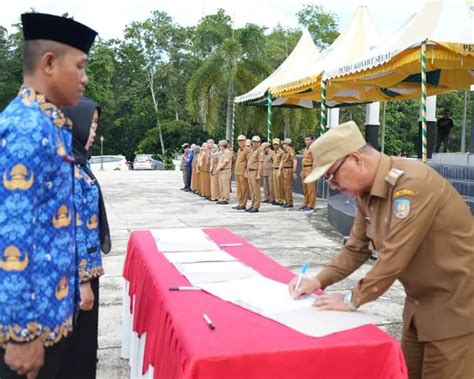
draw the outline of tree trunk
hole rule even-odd
[[[162,132],[161,125],[158,114],[158,107],[155,90],[154,87],[154,73],[152,72],[147,72],[147,80],[152,97],[152,99],[154,107],[156,119],[156,124],[158,129],[161,148],[161,153],[164,157],[165,151],[165,150]]]
[[[226,139],[232,143],[233,133],[233,120],[234,114],[233,116],[234,108],[234,84],[233,79],[230,79],[228,83],[227,94],[227,105],[226,128]]]

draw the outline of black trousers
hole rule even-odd
[[[70,338],[69,337],[62,340],[58,343],[50,347],[45,350],[45,362],[40,371],[37,379],[52,379],[56,378],[59,371],[64,356],[65,350],[69,342]],[[26,376],[20,375],[13,371],[6,365],[4,360],[5,350],[0,348],[0,379],[26,379]]]
[[[438,153],[439,153],[441,146],[442,142],[444,145],[444,152],[447,152],[449,140],[449,133],[447,134],[443,134],[438,132],[436,140],[435,148],[435,152]]]
[[[97,361],[98,339],[98,320],[99,298],[99,280],[98,278],[91,281],[91,286],[95,298],[93,308],[89,311],[79,311],[72,335],[66,349],[61,365],[60,371],[55,379],[96,379]]]

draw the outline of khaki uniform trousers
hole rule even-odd
[[[401,343],[408,369],[409,379],[449,379],[453,378],[464,379],[470,379],[474,378],[474,333],[439,341],[433,341],[419,342],[416,324],[413,319],[410,326],[403,334]]]
[[[200,171],[200,190],[201,196],[206,197],[210,197],[211,195],[211,185],[210,172]]]
[[[285,201],[287,205],[293,205],[293,195],[292,191],[293,175],[293,169],[291,168],[282,168],[283,185],[283,189]]]
[[[268,201],[273,202],[275,200],[273,188],[273,175],[268,175],[270,176],[263,176],[263,184],[264,190],[265,200],[270,200]]]
[[[313,208],[315,207],[316,199],[316,194],[317,184],[318,183],[314,182],[307,184],[304,183],[305,178],[311,173],[312,169],[312,167],[303,167],[302,170],[301,175],[303,190],[304,198],[303,205],[308,207]]]
[[[237,185],[237,194],[238,206],[245,207],[246,207],[247,202],[249,197],[249,189],[248,182],[247,178],[243,175],[236,175]]]
[[[224,169],[219,171],[218,175],[219,187],[220,198],[218,199],[221,201],[227,201],[227,203],[230,199],[230,188],[231,170],[229,169]]]
[[[210,179],[211,183],[211,200],[217,200],[220,198],[219,183],[218,177],[218,173],[214,173],[216,174],[211,175]]]
[[[195,168],[193,168],[192,173],[191,186],[191,190],[194,191],[198,191],[199,189],[199,175],[196,171],[198,170]]]
[[[261,193],[260,184],[260,179],[257,179],[257,170],[249,170],[247,179],[248,179],[249,188],[250,194],[252,200],[251,207],[258,209],[260,208]]]
[[[274,169],[273,172],[273,189],[275,201],[279,203],[283,203],[284,201],[284,197],[282,189],[282,176],[278,175],[279,171],[278,169]]]

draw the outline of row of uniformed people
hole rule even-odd
[[[293,180],[297,175],[297,163],[296,154],[292,147],[292,141],[288,138],[283,141],[283,148],[279,138],[272,139],[273,150],[267,142],[262,143],[259,136],[255,136],[249,141],[243,134],[237,138],[239,147],[235,161],[234,173],[237,185],[237,205],[232,208],[239,210],[245,210],[251,213],[258,213],[261,201],[261,181],[263,181],[264,203],[269,203],[287,208],[293,208]],[[211,201],[216,201],[220,204],[229,204],[230,194],[231,170],[234,158],[233,152],[229,147],[229,142],[224,140],[220,141],[217,147],[213,140],[209,140],[200,147],[186,144],[183,145],[187,180],[185,184],[184,190],[194,192]],[[307,184],[303,183],[304,200],[300,210],[313,210],[315,205],[316,183]],[[302,181],[311,172],[312,164],[312,158],[309,147],[313,141],[313,137],[308,135],[305,139],[306,148],[303,155],[301,175]],[[251,206],[247,209],[247,203],[250,198]]]
[[[215,201],[219,204],[229,204],[230,198],[231,176],[231,171],[233,159],[233,151],[229,149],[229,143],[225,140],[220,140],[217,146],[211,138],[205,143],[203,143],[201,147],[193,145],[184,144],[184,158],[187,165],[186,167],[188,180],[185,186],[185,191],[191,191],[211,201]]]
[[[292,141],[288,138],[283,141],[282,148],[280,139],[276,138],[272,140],[273,150],[270,148],[270,144],[266,142],[262,144],[259,136],[253,136],[250,148],[244,135],[240,135],[238,139],[239,147],[235,168],[235,174],[237,185],[237,196],[238,204],[233,208],[237,210],[245,210],[252,213],[258,212],[260,207],[260,179],[263,178],[263,185],[265,198],[263,202],[288,208],[293,208],[293,179],[297,177],[297,163],[296,154],[292,146]],[[299,209],[304,211],[315,209],[316,183],[305,184],[303,181],[304,199],[303,204]],[[308,135],[305,139],[306,147],[304,151],[302,165],[302,180],[312,170],[312,157],[309,147],[313,141],[313,137]],[[250,208],[246,207],[249,196],[252,201]]]

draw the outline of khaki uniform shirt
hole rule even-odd
[[[218,157],[219,161],[219,163],[223,164],[221,170],[226,170],[231,168],[232,164],[232,156],[231,152],[227,149],[226,149],[221,152],[220,152]]]
[[[312,168],[313,162],[313,158],[311,152],[312,151],[308,148],[305,148],[303,154],[302,163],[302,167],[305,168]]]
[[[279,168],[282,156],[284,152],[283,151],[280,147],[278,150],[274,151],[273,158],[273,168]]]
[[[405,329],[409,327],[411,320],[415,318],[420,341],[432,341],[452,338],[474,332],[474,220],[465,202],[449,182],[424,163],[382,155],[371,192],[358,197],[356,218],[348,241],[341,251],[318,276],[323,288],[342,279],[355,270],[370,257],[369,241],[378,252],[378,259],[372,268],[353,290],[352,302],[357,306],[375,299],[386,291],[397,278],[407,291],[403,316]]]
[[[210,172],[210,167],[211,151],[210,151],[206,149],[202,152],[201,153],[200,166],[200,170],[204,172]]]
[[[263,150],[259,147],[254,150],[251,149],[251,153],[248,156],[247,164],[247,168],[250,170],[257,170],[258,168],[259,163],[263,164],[264,158]]]
[[[221,152],[211,153],[210,166],[211,164],[210,171],[212,175],[216,175],[217,173],[217,169],[219,158],[220,153]]]
[[[290,146],[288,149],[288,151],[283,152],[282,159],[283,163],[282,168],[293,168],[293,160],[296,159],[296,155],[294,151]]]
[[[247,158],[250,153],[251,152],[249,148],[245,147],[243,149],[239,148],[237,155],[235,169],[235,175],[244,175],[247,167]]]
[[[269,149],[266,155],[264,152],[263,157],[264,157],[263,166],[263,176],[271,176],[273,172],[273,157],[274,153],[273,150],[271,150]]]

